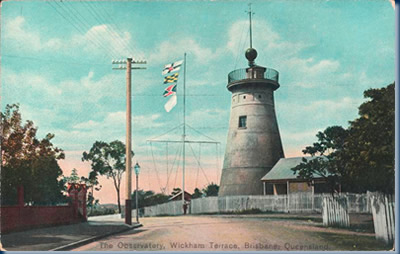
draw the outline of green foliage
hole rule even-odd
[[[301,163],[292,169],[300,178],[305,179],[311,182],[313,178],[322,177],[327,183],[331,192],[335,192],[343,175],[343,168],[338,158],[338,154],[343,148],[345,140],[348,135],[348,132],[340,126],[327,127],[323,132],[318,132],[317,137],[319,142],[314,142],[312,146],[307,146],[303,151],[304,154],[308,154],[313,157],[310,159],[303,158]]]
[[[350,123],[348,130],[338,126],[329,127],[323,132],[317,134],[318,141],[311,146],[305,148],[302,153],[314,156],[322,156],[307,161],[303,157],[303,162],[299,165],[292,169],[296,173],[302,178],[311,180],[313,175],[317,175],[326,179],[332,188],[339,183],[342,185],[344,191],[361,192],[370,191],[381,191],[387,193],[394,193],[395,143],[395,83],[380,89],[369,89],[364,92],[364,97],[369,100],[360,105],[359,110],[359,117]]]
[[[106,215],[115,214],[116,211],[114,209],[110,208],[102,208],[98,207],[98,208],[91,210],[88,214],[88,216],[92,217],[93,216],[97,216]]]
[[[99,205],[99,200],[94,198],[94,191],[99,191],[101,187],[103,186],[99,185],[97,172],[93,171],[89,172],[89,176],[87,177],[79,177],[77,170],[75,167],[72,171],[70,176],[63,177],[63,181],[66,183],[76,183],[85,184],[88,190],[87,195],[87,200],[86,204],[88,209],[90,209],[88,213],[90,216],[94,212],[94,208]]]
[[[69,183],[80,183],[81,181],[77,172],[77,169],[74,168],[71,172],[71,175],[66,177],[64,177],[64,182]]]
[[[161,193],[157,193],[152,196],[147,198],[146,201],[146,206],[148,206],[160,204],[168,202],[169,198],[169,196]]]
[[[151,206],[168,202],[169,196],[164,194],[160,193],[155,194],[153,191],[147,191],[139,190],[138,193],[138,200],[139,208],[141,208]],[[136,189],[132,195],[132,197],[133,209],[136,209]]]
[[[352,191],[363,192],[367,190],[372,191],[381,191],[387,193],[394,193],[395,145],[395,83],[380,89],[370,89],[364,92],[364,98],[370,99],[359,106],[359,113],[360,117],[351,122],[350,121],[349,134],[340,158],[343,162],[349,176],[345,181],[346,185],[351,187]]]
[[[204,195],[203,194],[198,188],[195,188],[194,193],[192,195],[192,199],[200,198]]]
[[[125,170],[125,145],[120,141],[117,140],[112,142],[108,143],[101,141],[96,141],[93,145],[89,152],[90,153],[84,152],[82,157],[82,161],[90,161],[92,169],[92,178],[96,177],[97,180],[97,175],[104,175],[108,178],[112,178],[117,195],[119,213],[121,213],[120,188],[122,176]],[[131,152],[131,156],[133,157],[135,153]]]
[[[83,183],[85,183],[88,189],[87,206],[89,209],[90,207],[89,213],[92,213],[94,208],[99,204],[99,200],[97,199],[95,199],[94,192],[95,191],[101,191],[99,190],[103,187],[100,185],[99,186],[98,176],[96,172],[95,171],[91,171],[90,173],[89,171],[89,175],[86,179],[86,177],[81,177],[80,181]]]
[[[218,196],[219,186],[217,184],[211,183],[203,189],[203,193],[204,193],[206,197],[213,196]]]
[[[39,205],[54,204],[67,201],[62,193],[64,186],[64,181],[58,179],[62,176],[62,171],[57,162],[57,160],[66,158],[63,151],[52,144],[51,141],[55,136],[52,134],[48,134],[41,140],[36,137],[37,130],[32,121],[27,121],[23,124],[21,115],[19,111],[19,105],[14,104],[6,106],[4,113],[1,113],[1,141],[2,149],[1,154],[2,158],[1,183],[1,194],[2,198],[1,202],[8,205],[15,204],[17,200],[16,188],[21,185],[24,187],[24,194],[25,202],[32,205]]]
[[[182,191],[180,188],[173,188],[173,192],[172,190],[170,197],[171,195],[171,197],[176,195]]]

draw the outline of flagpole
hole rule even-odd
[[[183,142],[183,167],[182,176],[182,204],[184,207],[185,201],[184,197],[185,191],[185,146],[186,140],[185,142],[186,132],[186,108],[186,90],[185,92],[186,86],[186,51],[184,54],[184,75],[183,94],[183,138],[182,136]],[[185,208],[183,207],[182,207],[183,209]]]

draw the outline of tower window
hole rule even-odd
[[[247,116],[239,116],[239,123],[238,127],[241,128],[246,128],[247,124],[246,126],[247,118]]]
[[[261,100],[262,96],[261,95],[258,96]]]
[[[246,99],[246,96],[243,96],[243,99]]]

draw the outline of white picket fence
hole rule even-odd
[[[144,213],[143,215],[147,217],[159,216],[170,215],[182,215],[183,213],[182,201],[174,201],[170,202],[154,206],[144,208]]]
[[[371,204],[372,212],[374,223],[375,235],[376,239],[384,241],[388,244],[392,244],[394,242],[395,232],[395,218],[394,201],[394,197],[391,195],[386,195],[379,193],[369,193]]]
[[[289,195],[245,196],[211,197],[192,199],[189,208],[189,214],[210,214],[240,212],[252,210],[256,209],[265,212],[304,213],[322,213],[324,226],[333,226],[350,227],[349,213],[372,213],[373,217],[376,238],[384,241],[389,244],[393,243],[395,229],[394,206],[394,201],[393,196],[387,196],[377,193],[358,194],[350,193],[344,193],[338,194],[333,197],[329,194],[294,193]],[[143,208],[140,216],[150,217],[157,216],[174,216],[183,214],[182,201],[175,201]],[[132,210],[132,217],[136,217],[136,210]]]
[[[333,226],[346,227],[350,227],[350,220],[348,210],[348,206],[347,199],[343,197],[328,196],[324,196],[323,199],[323,211],[322,209],[323,225],[326,226]]]
[[[188,212],[192,214],[228,213],[236,212],[240,212],[257,209],[263,212],[305,213],[321,213],[323,196],[326,196],[327,194],[297,193],[286,195],[244,196],[210,197],[191,200]],[[182,201],[175,201],[149,207],[145,207],[142,215],[147,217],[165,215],[183,215]],[[347,193],[338,195],[347,201],[349,212],[360,213],[371,213],[371,208],[366,194],[358,194]],[[132,216],[136,215],[134,210]]]

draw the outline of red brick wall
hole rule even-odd
[[[6,233],[8,232],[21,230],[39,227],[51,226],[55,225],[68,224],[80,222],[87,220],[82,216],[78,215],[74,210],[73,206],[36,206],[32,207],[28,206],[23,207],[15,206],[5,206],[0,208],[1,212],[0,216],[1,218],[1,233]]]

